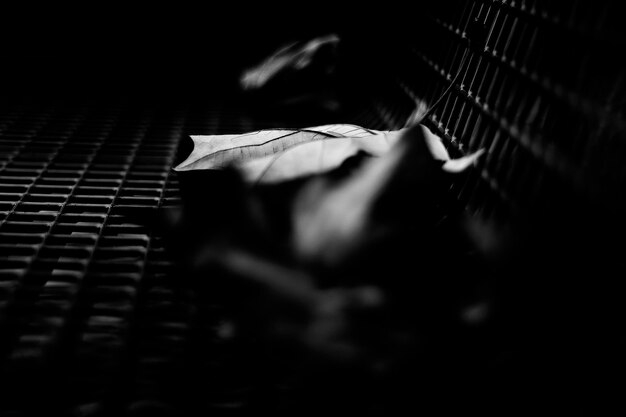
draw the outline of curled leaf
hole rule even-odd
[[[305,185],[294,205],[293,212],[293,245],[299,256],[308,261],[313,260],[332,265],[339,263],[350,253],[355,251],[372,237],[386,233],[384,226],[372,219],[374,210],[384,199],[408,199],[420,196],[430,205],[437,196],[437,188],[445,189],[448,175],[463,172],[482,154],[482,150],[456,160],[451,159],[440,139],[424,126],[417,125],[399,131],[392,149],[382,157],[367,159],[359,168],[355,174],[337,181],[322,177],[315,178]],[[388,192],[397,183],[408,184],[408,188],[415,196],[390,196]]]

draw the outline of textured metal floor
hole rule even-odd
[[[122,100],[101,103],[16,101],[5,103],[0,114],[0,211],[0,347],[3,397],[0,406],[3,412],[27,413],[51,412],[72,415],[112,414],[139,407],[134,402],[157,399],[163,404],[196,410],[236,409],[250,387],[253,365],[242,363],[242,358],[254,358],[253,350],[243,356],[237,353],[236,342],[221,343],[218,332],[220,317],[218,306],[203,304],[189,291],[175,289],[167,274],[172,265],[164,251],[162,239],[146,226],[139,225],[124,215],[133,210],[148,214],[158,208],[179,205],[178,181],[172,168],[181,139],[188,134],[231,132],[288,123],[284,121],[255,121],[240,110],[230,109],[221,102],[207,103],[193,108],[171,105],[138,104]],[[227,360],[236,356],[237,363]]]
[[[170,176],[170,167],[185,125],[183,114],[170,114],[163,118],[147,111],[129,111],[122,105],[95,107],[59,103],[31,104],[10,103],[2,113],[2,223],[0,227],[2,292],[2,345],[4,380],[11,394],[3,403],[4,408],[20,410],[43,405],[30,403],[31,396],[49,392],[44,398],[68,409],[85,404],[98,404],[119,382],[114,381],[128,354],[129,340],[138,312],[138,299],[158,294],[159,283],[167,269],[159,239],[144,228],[126,222],[121,215],[127,207],[144,207],[150,209],[177,203],[176,180]],[[173,301],[171,293],[161,291],[156,297],[156,304],[167,305]],[[185,321],[174,315],[174,328],[184,326]]]

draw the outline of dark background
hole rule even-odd
[[[334,32],[353,35],[367,49],[375,43],[382,44],[382,40],[402,26],[396,23],[403,15],[392,10],[370,9],[356,10],[340,8],[330,2],[294,3],[289,6],[260,3],[253,6],[237,2],[221,3],[205,2],[190,6],[183,3],[139,6],[104,4],[87,9],[73,6],[8,10],[0,17],[1,87],[4,93],[26,95],[94,95],[137,94],[145,96],[181,95],[187,98],[200,97],[210,91],[229,89],[243,67],[254,64],[285,42]]]

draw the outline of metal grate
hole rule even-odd
[[[172,267],[161,237],[153,229],[136,221],[137,214],[148,217],[161,207],[180,205],[177,175],[171,170],[184,135],[240,132],[275,126],[297,126],[305,121],[265,120],[250,117],[241,106],[222,99],[189,106],[108,100],[98,103],[59,101],[17,100],[5,103],[1,111],[0,230],[0,381],[2,393],[1,412],[103,413],[113,415],[147,406],[157,399],[162,407],[214,410],[236,407],[250,388],[250,380],[255,364],[241,358],[255,358],[254,346],[238,347],[238,342],[222,342],[217,333],[222,317],[219,306],[173,284]],[[194,385],[197,379],[205,381],[200,388]]]
[[[589,200],[600,201],[615,215],[624,207],[625,172],[622,161],[624,153],[624,67],[617,58],[615,51],[623,49],[626,37],[619,21],[619,5],[615,2],[596,3],[582,0],[563,4],[547,1],[527,1],[455,0],[426,6],[425,15],[410,33],[414,40],[412,50],[400,63],[395,74],[397,92],[378,103],[390,125],[406,116],[415,97],[434,104],[452,83],[452,88],[433,112],[429,122],[448,142],[451,148],[465,152],[484,148],[489,152],[482,163],[480,177],[469,182],[461,193],[474,210],[488,216],[550,206],[563,196],[566,189]]]
[[[123,215],[128,210],[139,209],[147,211],[178,203],[176,178],[170,175],[170,167],[185,126],[184,113],[159,112],[120,105],[88,106],[59,103],[40,105],[14,103],[4,110],[1,140],[3,146],[1,179],[2,221],[0,225],[0,272],[2,288],[1,313],[3,380],[8,395],[2,406],[19,410],[26,406],[30,395],[36,394],[53,403],[68,408],[97,400],[93,396],[100,391],[93,384],[109,384],[123,360],[139,293],[168,263],[158,255],[163,252],[158,239],[145,228],[129,222]]]

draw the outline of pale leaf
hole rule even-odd
[[[362,151],[373,156],[380,156],[387,153],[402,131],[384,131],[372,130],[349,124],[336,124],[297,129],[283,129],[263,130],[241,134],[198,136],[190,136],[194,144],[194,149],[184,162],[175,167],[175,171],[185,171],[199,169],[221,169],[231,166],[237,168],[248,183],[273,183],[326,172],[339,166],[348,158]]]

